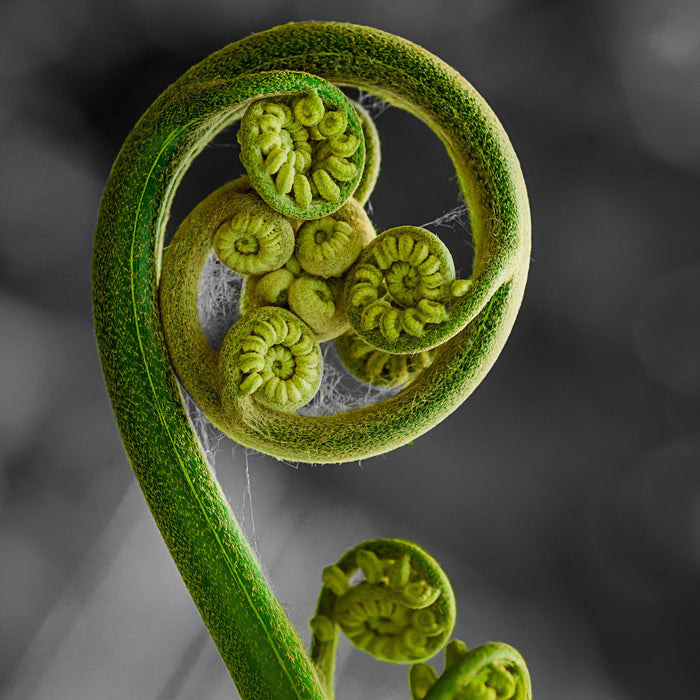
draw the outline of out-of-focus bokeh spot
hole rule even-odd
[[[0,343],[0,384],[5,398],[0,404],[0,455],[6,460],[11,458],[29,441],[36,438],[44,419],[55,407],[58,378],[65,370],[65,359],[60,340],[49,318],[40,311],[5,294],[0,294],[0,326],[3,330],[3,337]]]
[[[627,97],[630,116],[646,146],[655,156],[681,167],[700,168],[700,133],[696,127],[700,120],[700,31],[700,5],[694,0],[671,0],[661,3],[650,0],[616,0],[605,4],[604,16],[611,20],[611,47],[615,57],[621,83]]]
[[[58,297],[51,291],[60,289],[62,295],[72,288],[73,298],[64,298],[72,304],[64,310],[70,315],[79,288],[82,295],[88,290],[88,281],[75,271],[85,269],[96,217],[94,208],[98,203],[102,187],[96,175],[78,149],[49,134],[37,123],[33,128],[15,123],[12,128],[6,129],[0,142],[0,156],[3,166],[0,176],[0,225],[5,234],[0,240],[0,259],[6,278],[13,283],[33,289],[36,296],[42,290],[49,299]]]
[[[645,367],[660,384],[671,391],[698,399],[700,398],[700,264],[678,268],[662,276],[650,280],[640,301],[635,326],[638,351]]]
[[[13,77],[23,76],[52,64],[64,57],[84,28],[87,8],[85,0],[74,0],[58,3],[47,0],[22,0],[22,2],[5,2],[0,5],[0,76]]]

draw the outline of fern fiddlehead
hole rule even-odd
[[[320,698],[329,695],[267,583],[208,467],[183,405],[173,368],[209,418],[241,443],[280,457],[321,462],[339,462],[377,454],[400,445],[421,434],[457,407],[486,374],[506,340],[522,297],[529,259],[529,208],[518,162],[500,124],[470,85],[436,57],[409,42],[371,28],[331,23],[285,24],[230,45],[196,65],[160,96],[135,126],[118,155],[106,187],[97,224],[93,272],[95,325],[104,373],[124,445],[159,528],[243,698]],[[428,368],[416,373],[410,385],[391,399],[346,414],[308,419],[293,412],[311,376],[316,349],[294,353],[291,338],[306,329],[282,314],[261,319],[273,328],[251,326],[245,334],[232,335],[221,354],[208,346],[197,320],[196,297],[199,273],[219,231],[217,253],[249,275],[264,275],[286,268],[296,280],[304,275],[286,261],[290,238],[269,222],[276,217],[261,208],[256,219],[235,209],[236,194],[260,199],[297,229],[298,220],[321,219],[337,211],[354,191],[360,206],[366,202],[378,173],[378,149],[372,124],[332,84],[356,86],[408,111],[426,122],[447,146],[470,214],[475,248],[472,276],[461,284],[452,283],[447,318],[418,299],[401,328],[417,339],[420,321],[446,339]],[[212,195],[186,220],[187,242],[169,245],[159,291],[163,237],[171,200],[188,165],[217,132],[249,113],[248,128],[239,132],[250,181],[231,182]],[[396,329],[394,308],[382,327]],[[277,299],[294,284],[277,283]],[[275,258],[277,236],[287,241]]]
[[[363,170],[365,155],[363,129],[358,115],[338,88],[324,81],[317,81],[315,88],[306,93],[283,97],[274,96],[255,102],[246,110],[238,134],[241,150],[241,159],[255,188],[270,206],[291,217],[301,219],[315,219],[334,213],[358,186]]]
[[[339,630],[343,632],[352,644],[380,660],[395,663],[412,664],[409,674],[409,684],[412,700],[531,700],[531,686],[527,666],[517,650],[504,643],[489,643],[469,650],[461,640],[447,641],[455,626],[456,610],[453,591],[446,575],[435,560],[417,544],[395,539],[377,539],[360,544],[350,550],[335,564],[323,570],[323,583],[316,612],[310,623],[312,635],[311,657],[327,696],[333,698],[333,678]],[[433,668],[423,662],[445,647],[445,669],[440,678]]]
[[[408,663],[430,658],[444,645],[454,627],[456,612],[454,595],[448,579],[435,560],[417,545],[402,540],[380,539],[363,543],[350,550],[334,565],[326,568],[323,573],[323,585],[316,614],[310,623],[315,636],[312,642],[312,657],[320,668],[328,665],[324,655],[338,629],[342,630],[352,644],[381,660],[399,663]],[[351,585],[350,580],[359,570],[364,580]]]
[[[445,670],[439,678],[431,666],[422,663],[412,666],[409,676],[409,683],[412,700],[529,700],[532,695],[529,673],[524,661],[519,653],[507,644],[491,643],[469,650],[461,640],[452,640],[445,648]]]
[[[219,373],[225,405],[232,405],[236,398],[254,397],[267,406],[283,410],[294,410],[308,403],[314,395],[321,381],[321,351],[313,332],[295,315],[283,309],[272,307],[262,307],[248,315],[228,332],[221,348]]]
[[[194,291],[202,265],[187,267],[165,258],[161,301],[165,334],[177,375],[212,422],[236,441],[279,458],[323,463],[349,461],[377,454],[414,440],[460,405],[488,371],[505,342],[522,297],[529,261],[529,212],[525,189],[515,155],[497,120],[465,80],[429,53],[382,33],[354,29],[347,25],[310,24],[258,35],[246,43],[247,50],[269,53],[265,75],[277,77],[273,89],[246,107],[239,135],[243,148],[241,157],[255,188],[270,206],[285,214],[295,226],[295,258],[306,274],[270,270],[270,277],[246,283],[245,308],[269,304],[288,307],[314,329],[321,343],[351,330],[377,351],[410,356],[440,346],[429,368],[404,374],[412,380],[403,390],[375,404],[329,416],[305,416],[256,404],[245,411],[224,409],[209,367],[217,361],[192,364],[193,349],[202,345],[179,329],[192,327],[195,310],[172,301],[171,288]],[[453,161],[471,219],[476,254],[470,278],[456,280],[451,257],[438,238],[423,229],[402,225],[369,241],[366,235],[359,255],[357,241],[350,246],[346,228],[317,209],[302,211],[289,184],[298,176],[307,178],[316,205],[337,211],[355,190],[360,200],[345,207],[361,207],[376,179],[378,144],[370,119],[325,85],[325,80],[368,90],[424,120],[442,139]],[[338,197],[324,198],[310,172],[316,167],[335,179],[333,184],[353,182]],[[342,160],[352,159],[353,180],[344,180]],[[248,65],[240,50],[231,50],[226,59]],[[202,80],[208,69],[200,66],[189,74],[191,80]],[[307,173],[289,175],[292,158]],[[387,360],[385,367],[403,363]]]

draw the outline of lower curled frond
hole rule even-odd
[[[501,643],[491,643],[469,650],[464,643],[458,640],[453,640],[445,647],[445,670],[439,678],[434,669],[423,663],[416,664],[410,669],[409,680],[412,700],[531,700],[532,696],[530,679],[526,664],[519,653],[511,646]]]
[[[366,542],[352,549],[335,565],[325,568],[323,575],[323,585],[317,612],[311,623],[316,643],[329,642],[340,628],[353,645],[381,660],[398,663],[410,663],[429,658],[441,648],[453,629],[456,615],[454,597],[449,581],[435,560],[417,545],[400,540],[383,539]],[[363,580],[357,583],[350,582],[357,571],[363,573]]]

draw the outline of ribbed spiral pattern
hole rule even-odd
[[[255,102],[247,108],[237,136],[241,147],[241,159],[255,188],[271,207],[289,216],[305,220],[322,217],[338,209],[355,191],[362,176],[365,154],[363,129],[356,111],[340,91],[329,84],[325,87],[302,94],[266,98]]]
[[[430,348],[437,344],[431,333],[434,328],[447,320],[449,316],[448,302],[454,295],[453,290],[461,294],[463,287],[456,285],[454,266],[450,252],[438,237],[425,229],[411,226],[400,226],[384,232],[378,236],[366,247],[349,273],[346,285],[346,305],[351,324],[358,335],[375,348],[394,353],[413,352]],[[402,341],[407,337],[414,339],[409,350],[404,349]]]
[[[214,238],[214,249],[220,260],[230,268],[241,274],[258,275],[277,269],[287,262],[294,250],[295,240],[293,227],[287,218],[271,209],[254,194],[237,194],[233,215],[218,226]]]
[[[286,411],[295,410],[308,403],[317,391],[321,378],[321,357],[320,348],[311,330],[295,316],[286,310],[273,307],[263,307],[250,313],[228,332],[223,342],[219,360],[224,398],[228,400],[250,397],[271,408]]]
[[[434,351],[429,350],[410,355],[391,354],[375,348],[367,343],[354,332],[350,330],[334,340],[341,360],[347,370],[360,380],[372,385],[386,387],[394,387],[408,384],[433,362]]]
[[[337,625],[346,635],[352,644],[379,659],[399,663],[409,663],[428,658],[441,648],[454,626],[455,616],[453,595],[449,582],[437,563],[423,550],[416,545],[399,540],[373,540],[355,548],[335,565],[325,568],[323,574],[323,586],[318,611],[311,624],[320,641],[329,641],[335,633],[333,624]],[[352,585],[349,579],[357,568],[362,571],[365,579]]]
[[[240,310],[243,318],[258,307],[274,306],[291,311],[308,325],[319,343],[353,330],[373,351],[353,347],[354,373],[371,382],[406,387],[366,406],[318,416],[274,409],[269,389],[267,403],[220,387],[217,351],[207,347],[190,316],[193,303],[177,300],[178,290],[193,290],[200,253],[182,251],[188,244],[177,235],[164,258],[161,303],[168,346],[179,378],[212,422],[237,442],[281,458],[322,463],[348,461],[405,445],[457,408],[487,372],[504,343],[522,296],[529,256],[529,227],[527,201],[517,163],[503,132],[477,94],[457,73],[428,53],[384,33],[348,27],[340,49],[335,44],[340,25],[309,24],[264,33],[232,50],[237,76],[229,82],[212,62],[196,81],[217,106],[221,127],[243,117],[238,133],[242,160],[250,180],[249,187],[292,226],[296,237],[293,257],[262,273],[248,266]],[[456,280],[449,254],[435,247],[430,233],[409,226],[391,230],[374,240],[366,240],[356,262],[344,209],[366,203],[378,173],[378,140],[371,120],[331,83],[362,89],[410,112],[439,134],[452,158],[459,186],[469,212],[475,254],[472,273],[468,280]],[[201,215],[195,213],[185,226],[203,247],[208,244]],[[250,72],[249,51],[253,45],[267,68],[259,74]],[[205,207],[209,220],[223,225],[215,208],[228,206],[214,198]],[[433,366],[422,372],[414,358],[430,350],[434,351]],[[323,185],[324,171],[342,191],[339,200]],[[258,244],[247,240],[239,242],[239,255]],[[191,118],[199,119],[195,100]],[[360,179],[348,179],[355,167]],[[217,80],[227,85],[220,93]]]

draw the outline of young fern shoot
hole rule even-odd
[[[379,30],[347,24],[314,22],[281,26],[231,44],[193,67],[160,96],[133,129],[119,153],[106,188],[97,225],[93,273],[95,325],[105,378],[125,447],[160,531],[243,699],[331,699],[338,632],[343,631],[353,645],[386,662],[413,664],[409,684],[414,700],[530,698],[529,676],[520,655],[507,645],[491,644],[468,651],[461,641],[448,642],[455,622],[455,598],[445,573],[421,547],[401,540],[372,540],[354,548],[324,572],[310,656],[269,587],[209,467],[183,404],[180,384],[212,424],[240,444],[284,460],[334,464],[380,454],[413,440],[458,408],[488,372],[507,339],[523,295],[530,255],[529,205],[517,158],[497,118],[464,78],[425,49]],[[458,279],[449,250],[433,232],[404,221],[378,235],[364,208],[380,173],[380,138],[369,114],[337,86],[357,87],[422,119],[439,137],[451,157],[470,218],[475,256],[470,277]],[[163,256],[164,231],[174,193],[187,167],[217,132],[237,121],[244,175],[212,192],[185,218]],[[335,343],[345,369],[363,383],[397,390],[371,405],[323,416],[299,412],[314,398],[323,380],[323,343]],[[236,320],[217,349],[209,344],[198,317],[201,272],[212,255],[244,281]],[[440,677],[424,662],[446,645],[446,669]]]

